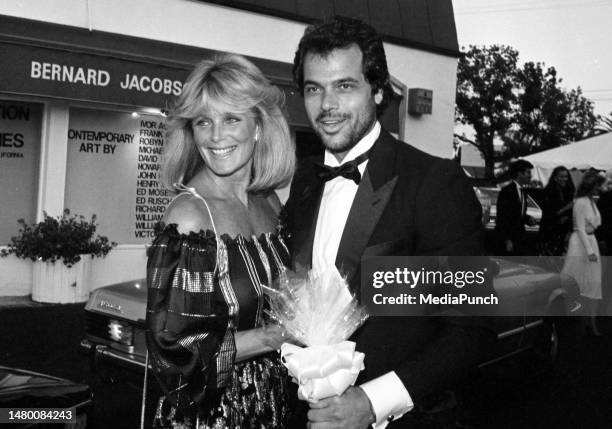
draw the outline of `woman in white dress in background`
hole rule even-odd
[[[595,198],[599,193],[604,177],[594,170],[589,170],[584,176],[576,191],[576,197],[573,207],[573,231],[570,237],[568,248],[562,272],[571,276],[577,281],[583,299],[590,318],[590,327],[593,334],[597,336],[601,335],[596,324],[597,310],[602,298],[602,269],[600,253],[594,233],[601,223],[601,217],[596,205]]]

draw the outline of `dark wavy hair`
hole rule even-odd
[[[568,180],[566,185],[561,191],[564,201],[570,201],[573,199],[575,191],[575,186],[571,177],[569,170],[564,166],[556,166],[553,170],[545,188],[546,195],[555,191],[557,185],[555,180],[558,174],[563,171],[567,172],[568,176]]]
[[[576,194],[576,198],[587,196],[589,196],[595,188],[602,185],[605,181],[605,177],[596,170],[590,168],[584,175],[577,189]]]
[[[336,16],[320,24],[307,27],[300,41],[294,58],[293,69],[293,78],[302,95],[304,90],[304,60],[307,54],[311,53],[323,56],[327,55],[336,49],[346,48],[352,44],[357,44],[362,52],[362,69],[366,80],[372,87],[374,95],[381,89],[383,97],[381,102],[377,107],[377,116],[381,115],[389,103],[393,95],[383,42],[381,37],[374,28],[360,20],[341,16]]]
[[[509,170],[509,174],[512,179],[516,179],[520,173],[534,168],[532,164],[528,161],[521,159],[514,161],[510,166]]]

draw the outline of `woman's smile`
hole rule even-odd
[[[208,149],[216,159],[223,159],[228,158],[231,154],[231,153],[235,151],[237,147],[236,145],[232,146],[231,146],[223,148],[208,148]]]

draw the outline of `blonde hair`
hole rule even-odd
[[[183,86],[182,91],[168,117],[168,133],[163,155],[161,178],[163,184],[172,191],[176,183],[187,184],[200,169],[206,167],[193,139],[192,122],[209,104],[223,103],[232,106],[236,111],[253,112],[259,130],[253,156],[252,170],[252,178],[247,190],[254,193],[265,193],[284,186],[291,180],[295,167],[295,146],[290,134],[289,127],[282,110],[284,95],[280,89],[273,85],[269,81],[254,64],[242,56],[233,54],[223,54],[199,63],[190,74]]]

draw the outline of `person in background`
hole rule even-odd
[[[552,173],[543,193],[542,208],[542,216],[539,227],[539,242],[540,254],[548,256],[562,256],[565,252],[567,241],[572,230],[572,208],[575,188],[568,169],[563,166],[559,166],[553,169]]]
[[[609,308],[612,303],[612,222],[612,168],[605,173],[605,180],[598,201],[597,206],[601,216],[601,225],[596,231],[596,236],[600,244],[600,252],[602,256],[603,271],[602,280],[602,287],[604,316],[612,316],[612,308]]]
[[[153,426],[173,428],[254,427],[287,428],[288,409],[287,374],[276,351],[285,340],[282,328],[263,325],[264,299],[262,287],[285,275],[285,265],[289,263],[289,254],[278,226],[278,216],[281,206],[274,190],[287,184],[294,170],[294,147],[282,109],[283,94],[269,82],[255,65],[239,55],[223,55],[200,63],[189,76],[169,118],[169,134],[162,167],[164,184],[178,194],[167,207],[164,219],[148,252],[147,275],[148,292],[147,315],[147,344],[152,368],[165,394],[159,403]]]
[[[501,253],[505,255],[528,255],[530,251],[527,244],[525,225],[532,225],[536,223],[531,217],[527,215],[527,196],[523,188],[531,182],[533,165],[529,162],[525,160],[517,160],[511,164],[509,171],[512,181],[507,185],[502,188],[498,196],[496,207],[497,212],[496,217],[496,224],[495,228],[501,248]]]
[[[562,272],[573,277],[577,282],[583,299],[589,315],[588,324],[592,333],[597,336],[601,335],[597,325],[598,308],[602,298],[602,270],[601,259],[597,241],[594,233],[601,223],[601,218],[595,200],[600,191],[601,186],[604,181],[604,177],[594,170],[589,170],[584,175],[577,189],[573,209],[573,231],[570,238]]]

